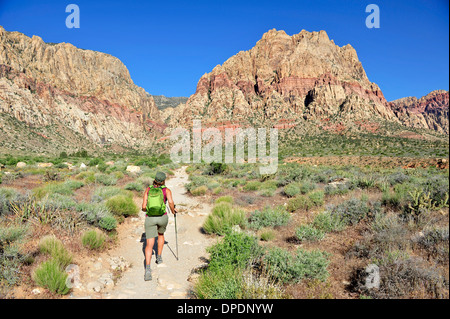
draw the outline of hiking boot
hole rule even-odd
[[[162,257],[159,255],[156,257],[156,264],[160,264],[163,263]]]
[[[145,273],[144,278],[145,281],[149,281],[152,280],[152,277],[150,265],[146,265]]]

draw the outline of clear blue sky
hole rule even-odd
[[[238,52],[252,48],[265,32],[273,28],[284,30],[290,35],[298,33],[303,29],[310,31],[324,30],[340,46],[350,43],[356,50],[370,81],[378,83],[388,101],[410,95],[420,97],[436,89],[449,90],[449,0],[416,0],[404,1],[382,0],[344,0],[248,1],[244,0],[200,1],[133,1],[110,1],[77,0],[59,1],[0,0],[0,24],[8,31],[19,31],[29,36],[38,35],[46,42],[69,42],[80,48],[101,51],[117,57],[127,66],[134,82],[151,94],[171,96],[189,96],[194,93],[199,77]],[[366,16],[365,7],[373,2],[380,7],[380,29],[368,29],[365,24]],[[77,4],[80,9],[80,29],[68,29],[65,25],[66,16],[65,7],[71,3]]]

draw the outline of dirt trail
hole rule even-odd
[[[81,272],[82,289],[73,289],[72,298],[100,298],[115,299],[138,298],[166,299],[171,298],[188,298],[192,285],[188,280],[192,270],[202,264],[206,255],[206,248],[213,243],[213,239],[209,238],[200,231],[202,224],[212,207],[201,197],[191,197],[187,195],[184,185],[188,183],[188,176],[185,170],[186,166],[176,170],[174,177],[167,180],[166,184],[172,191],[175,203],[179,212],[177,216],[178,246],[179,260],[176,259],[176,243],[174,218],[173,214],[169,213],[169,222],[165,236],[166,243],[162,252],[163,264],[157,265],[153,254],[151,264],[153,281],[144,281],[144,230],[145,212],[140,212],[138,217],[127,219],[119,228],[118,245],[111,250],[90,258],[85,264],[80,266]],[[122,257],[132,265],[124,271],[119,279],[114,278],[110,260],[115,257]],[[135,197],[135,201],[139,208],[142,204],[142,197]],[[115,285],[109,278],[113,277]],[[97,289],[94,287],[97,282]]]

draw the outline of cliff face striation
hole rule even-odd
[[[407,97],[392,101],[389,104],[391,108],[402,124],[409,127],[430,129],[445,134],[449,135],[449,92],[444,90],[435,90],[419,99],[415,97]]]
[[[349,45],[339,47],[329,38],[325,31],[315,32],[302,31],[292,36],[287,35],[284,31],[271,30],[264,34],[252,49],[240,52],[200,78],[196,91],[188,100],[177,117],[179,121],[170,121],[170,126],[180,125],[196,118],[205,118],[211,121],[263,123],[267,121],[282,123],[298,118],[309,120],[337,117],[355,120],[374,117],[387,120],[398,121],[378,86],[369,81],[353,47]]]
[[[158,134],[164,130],[164,126],[161,122],[159,112],[152,97],[143,89],[134,84],[127,69],[120,60],[110,55],[93,51],[79,49],[68,43],[52,44],[46,43],[38,36],[29,37],[18,32],[7,32],[0,25],[0,112],[3,117],[7,116],[38,130],[46,127],[46,132],[51,131],[50,127],[57,127],[63,131],[72,131],[82,139],[95,145],[115,144],[127,147],[145,147],[150,145]],[[4,139],[9,130],[3,127]],[[68,138],[66,146],[70,146],[72,140]]]

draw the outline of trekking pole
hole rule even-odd
[[[177,228],[177,224],[176,219],[177,221],[176,214],[177,216],[176,212],[174,215],[175,225],[176,242],[176,250],[177,252],[176,257],[178,262],[179,259],[178,244]],[[177,205],[174,205],[174,209],[176,206]]]

